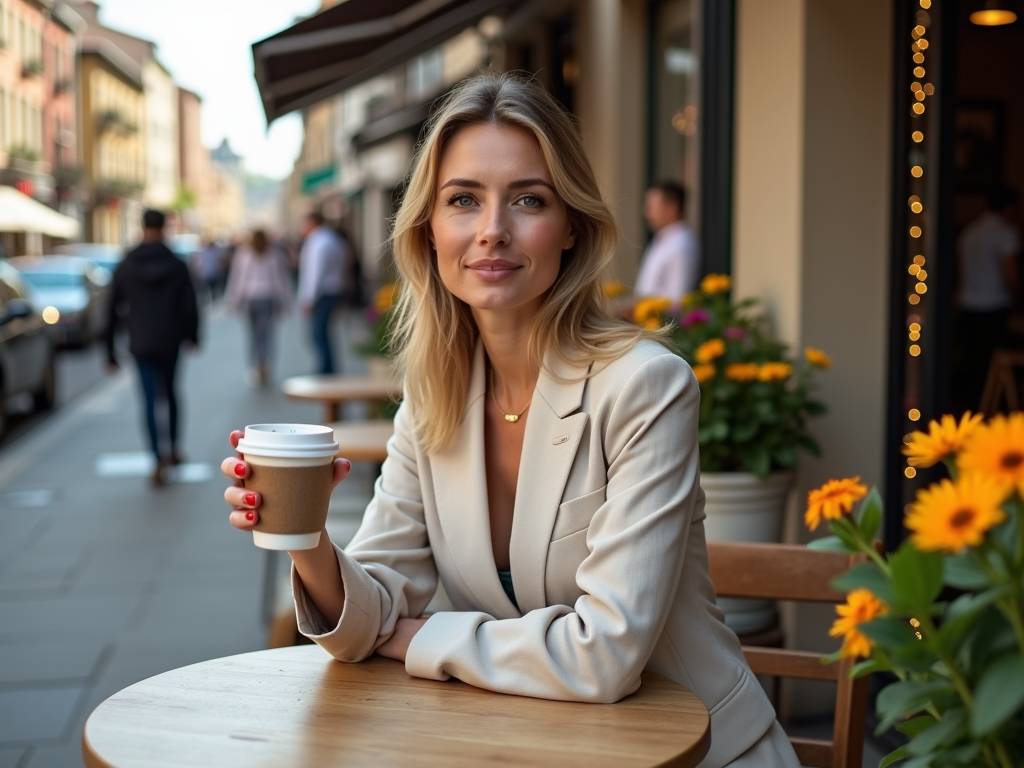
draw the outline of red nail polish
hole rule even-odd
[[[251,492],[244,495],[244,503],[250,506],[254,506],[256,502],[256,494]]]
[[[237,463],[234,468],[234,473],[239,477],[244,477],[246,472],[245,464],[241,463]]]
[[[251,522],[255,519],[255,513],[251,511],[247,511],[245,515],[246,519]]]

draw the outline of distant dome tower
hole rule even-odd
[[[212,162],[219,166],[223,172],[232,176],[237,179],[241,179],[243,175],[242,162],[242,157],[234,152],[230,147],[228,139],[225,137],[219,146],[211,151],[210,156]]]

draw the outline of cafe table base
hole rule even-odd
[[[147,768],[213,766],[220,768],[302,768],[306,766],[381,766],[467,768],[482,766],[617,766],[697,766],[710,745],[709,714],[698,698],[688,690],[656,674],[645,672],[640,690],[612,706],[561,702],[492,693],[457,681],[440,682],[410,677],[401,663],[375,656],[359,664],[338,663],[317,646],[306,645],[221,658],[174,670],[132,685],[107,699],[89,717],[83,735],[83,754],[88,768]]]

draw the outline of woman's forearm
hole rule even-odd
[[[321,534],[319,544],[315,549],[290,551],[296,570],[307,595],[332,628],[336,626],[343,611],[345,599],[345,593],[336,553],[325,529]]]

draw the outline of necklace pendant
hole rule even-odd
[[[519,420],[520,416],[516,414],[504,414],[504,418],[507,422],[511,422],[513,423]]]

